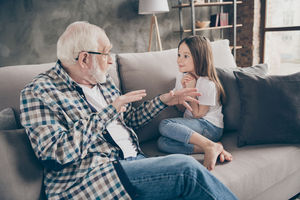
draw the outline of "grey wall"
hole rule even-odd
[[[56,42],[58,38],[69,24],[75,21],[82,20],[92,23],[104,28],[113,45],[113,52],[119,53],[126,52],[142,52],[146,51],[148,44],[151,15],[138,15],[138,0],[0,0],[0,66],[16,65],[21,64],[32,64],[50,62],[56,61]],[[177,4],[177,0],[169,0],[169,4],[170,12],[157,15],[160,31],[162,41],[163,49],[175,48],[179,41],[179,33],[173,32],[179,30],[178,15],[178,10],[170,7]],[[214,12],[214,8],[196,9],[196,18],[209,19],[209,13]],[[189,9],[184,9],[185,23],[189,27],[190,16]],[[203,32],[204,35],[211,34]]]

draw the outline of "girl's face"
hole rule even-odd
[[[179,47],[178,52],[177,62],[179,69],[179,71],[183,73],[184,72],[195,73],[194,63],[192,55],[186,43],[182,43]]]

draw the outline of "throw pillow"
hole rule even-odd
[[[24,129],[18,129],[14,130],[6,130],[0,131],[0,195],[1,199],[21,199],[25,200],[39,199],[41,192],[43,175],[43,171],[42,167],[40,163],[36,157],[31,147],[31,145],[27,136]]]
[[[224,130],[229,131],[238,129],[240,122],[240,100],[238,88],[236,81],[236,79],[233,72],[236,71],[246,72],[255,74],[260,75],[266,75],[268,68],[267,64],[260,64],[249,67],[241,68],[216,68],[218,75],[219,78],[225,91],[226,97],[221,99],[222,100],[223,110],[222,110],[224,117]]]
[[[0,112],[0,130],[7,130],[16,129],[17,127],[17,125],[14,112],[12,108],[6,108],[1,111]]]
[[[238,72],[234,72],[235,76],[236,76],[239,90],[241,103],[241,122],[239,130],[238,142],[238,146],[253,144],[280,143],[300,143],[300,73],[284,76],[270,76],[262,77],[248,73]]]

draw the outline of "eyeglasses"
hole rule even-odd
[[[105,53],[90,51],[86,51],[86,53],[92,54],[96,54],[101,55],[110,56],[110,53]],[[79,55],[76,59],[75,57],[75,60],[78,60]],[[82,50],[82,52],[83,52],[83,51]],[[80,53],[81,53],[81,52],[80,51]]]

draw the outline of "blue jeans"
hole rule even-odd
[[[211,140],[215,142],[221,139],[223,133],[223,129],[216,126],[206,120],[201,118],[197,119],[193,118],[174,118],[162,120],[159,126],[159,131],[162,136],[158,140],[158,148],[162,151],[169,153],[173,153],[192,154],[194,151],[194,145],[189,143],[192,132],[196,132]]]
[[[173,200],[177,199],[204,200],[233,200],[237,199],[234,194],[219,181],[205,168],[197,161],[193,158],[189,156],[180,154],[174,154],[166,156],[149,158],[144,158],[141,154],[135,159],[131,158],[128,160],[124,160],[120,161],[121,164],[130,181],[135,188],[137,193],[137,197],[136,200]]]

